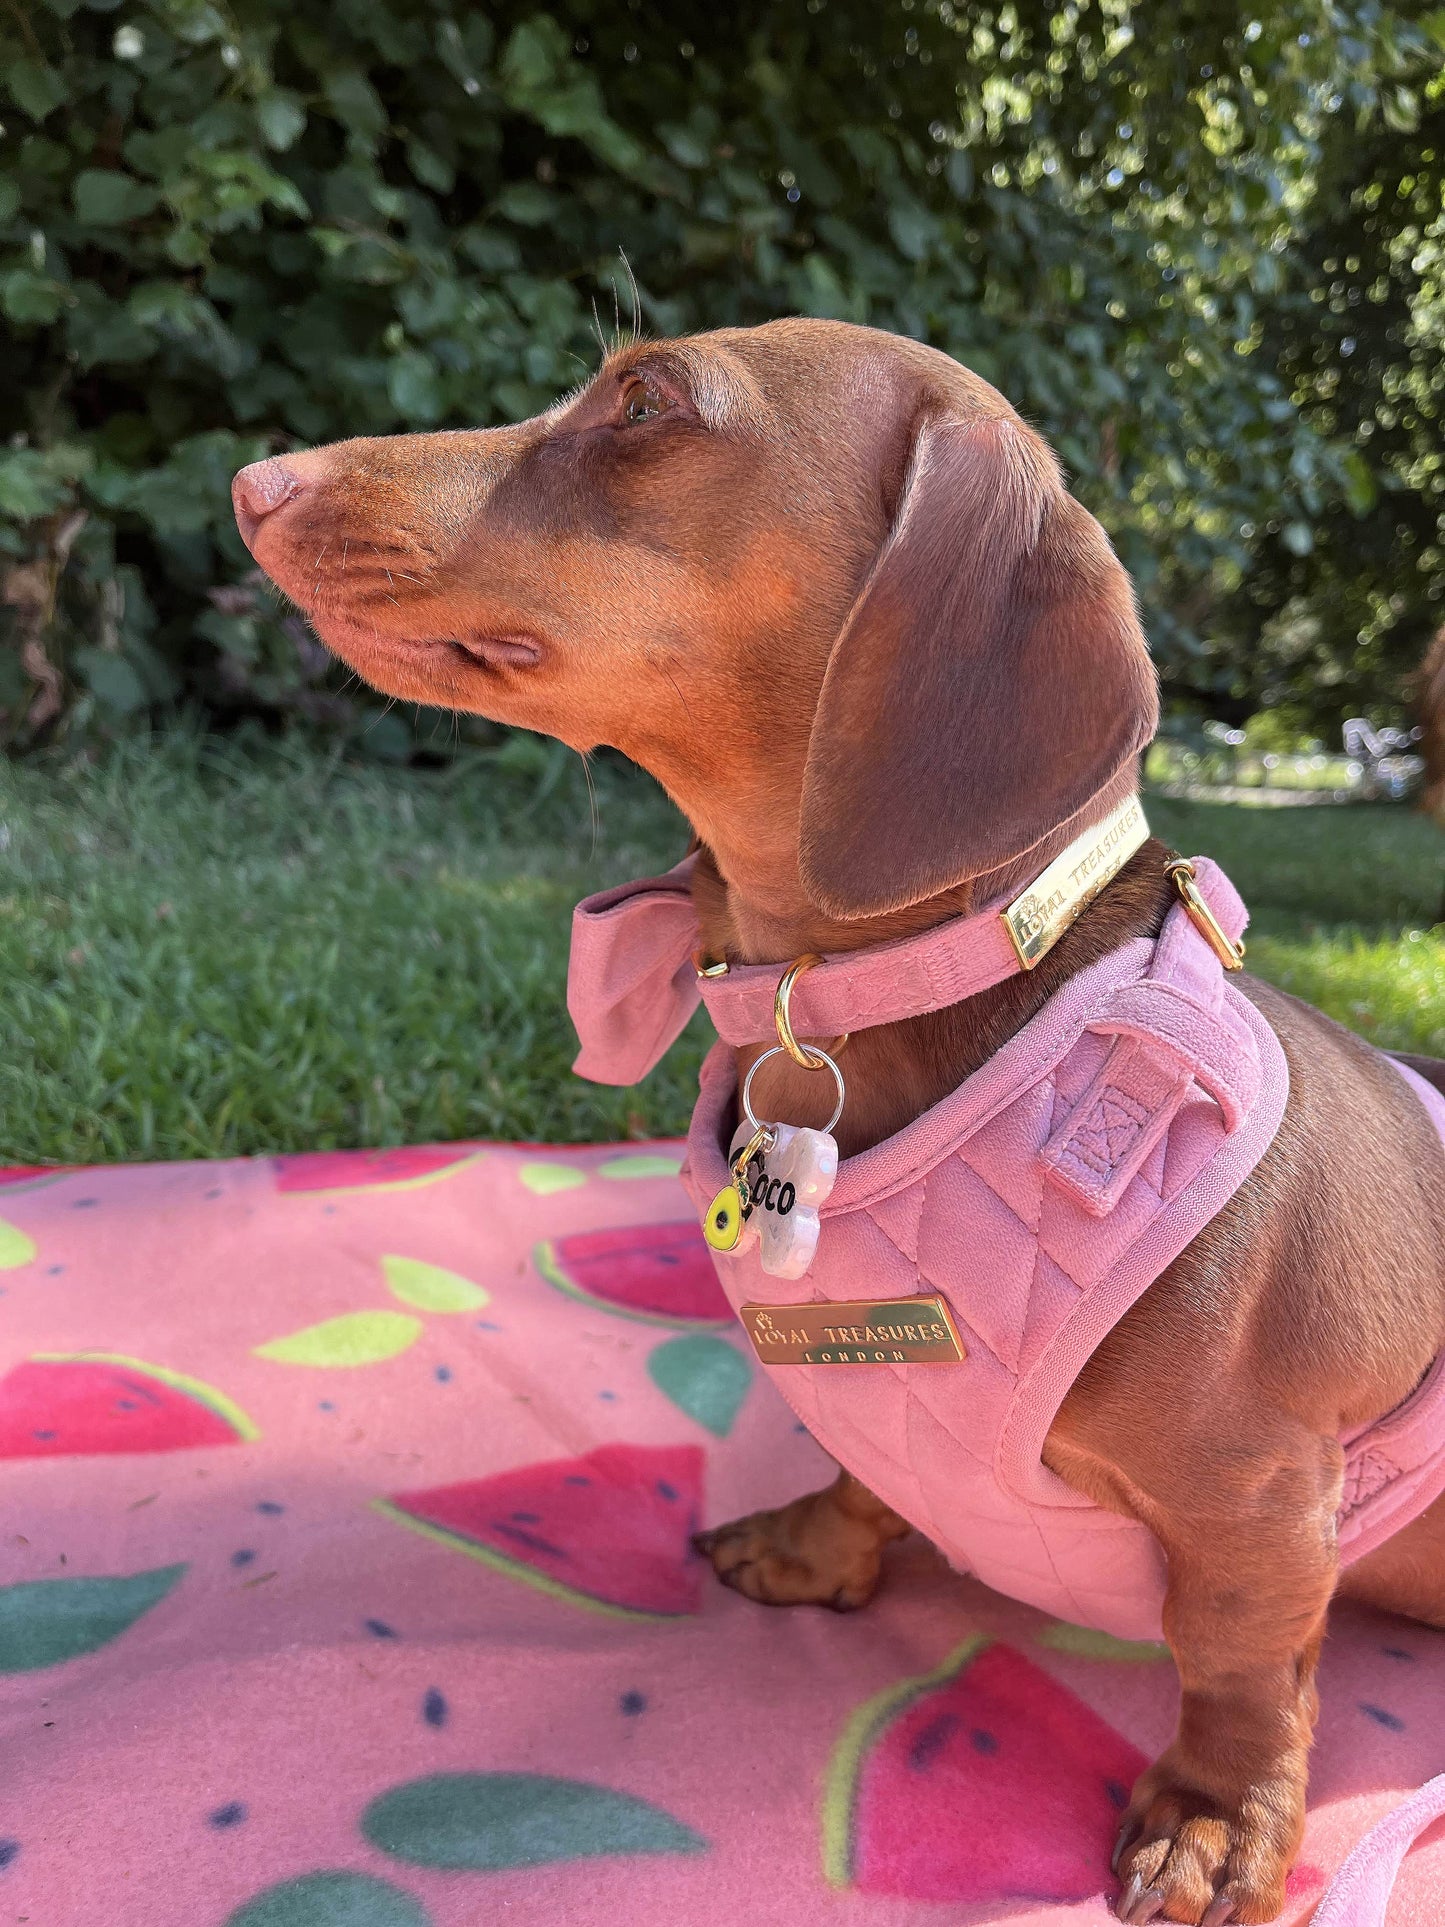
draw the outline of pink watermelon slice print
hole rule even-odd
[[[227,1444],[258,1437],[257,1429],[239,1408],[213,1387],[168,1369],[123,1356],[100,1353],[42,1354],[16,1365],[0,1382],[0,1459],[148,1453]]]
[[[441,1144],[358,1151],[326,1151],[275,1156],[271,1161],[280,1193],[355,1192],[413,1189],[438,1181],[473,1163],[483,1154],[476,1145]]]
[[[536,1246],[533,1258],[541,1275],[559,1289],[581,1302],[646,1322],[674,1325],[731,1323],[732,1311],[718,1280],[714,1264],[695,1219],[659,1224],[622,1226],[568,1235]]]
[[[585,1609],[628,1618],[671,1618],[699,1611],[702,1568],[689,1543],[701,1515],[703,1454],[699,1448],[609,1444],[580,1457],[536,1463],[484,1479],[377,1500],[381,1512],[516,1579]]]
[[[829,1768],[824,1803],[824,1867],[831,1884],[880,1895],[969,1905],[1021,1900],[1067,1905],[1100,1894],[1108,1881],[1109,1856],[1132,1784],[1147,1763],[1139,1752],[1079,1699],[1014,1649],[979,1638],[958,1649],[935,1672],[894,1685],[860,1707],[846,1726]]]

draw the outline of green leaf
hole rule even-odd
[[[521,181],[505,189],[497,196],[496,209],[503,217],[524,226],[538,227],[554,216],[557,208],[557,198],[546,189],[533,183]]]
[[[0,1589],[0,1673],[17,1673],[42,1669],[87,1654],[109,1643],[165,1598],[188,1569],[183,1563],[120,1577],[72,1577],[17,1583]]]
[[[557,67],[566,57],[566,43],[556,22],[544,15],[517,27],[502,54],[500,69],[503,84],[510,89],[533,90],[543,87],[555,79]]]
[[[387,367],[387,391],[399,413],[410,422],[429,425],[439,419],[444,411],[444,397],[437,369],[425,354],[414,350],[395,356]]]
[[[324,85],[327,98],[338,119],[367,145],[373,145],[386,130],[387,115],[378,95],[365,75],[359,69],[345,69],[327,74]]]
[[[1345,478],[1346,498],[1351,509],[1358,515],[1366,515],[1378,499],[1378,488],[1373,471],[1364,456],[1357,450],[1348,450],[1341,464]]]
[[[90,224],[105,226],[122,225],[151,211],[159,200],[158,191],[135,180],[127,174],[114,170],[89,169],[76,176],[73,191],[73,202],[78,218]]]
[[[65,288],[51,278],[22,268],[0,276],[0,308],[13,321],[20,324],[49,324],[61,314],[65,299]]]
[[[720,1439],[727,1436],[746,1397],[753,1376],[749,1364],[736,1347],[721,1338],[706,1334],[688,1334],[664,1341],[653,1350],[648,1359],[648,1372],[655,1385],[681,1410]]]
[[[37,451],[23,449],[0,454],[0,512],[19,521],[32,520],[50,512],[65,500],[69,492],[64,482]]]
[[[418,181],[440,193],[449,194],[455,184],[456,169],[432,148],[423,142],[414,139],[407,142],[405,151],[409,168]]]
[[[891,209],[888,218],[889,231],[901,253],[909,260],[919,262],[925,258],[936,236],[937,225],[933,217],[924,209],[914,204],[904,203]]]
[[[43,121],[51,112],[68,98],[68,90],[60,74],[45,62],[27,58],[8,62],[5,78],[10,95],[17,105],[35,121]]]
[[[380,1260],[386,1281],[395,1298],[419,1310],[437,1313],[454,1313],[478,1309],[490,1303],[490,1292],[454,1271],[403,1256],[385,1255]]]
[[[267,145],[275,151],[284,151],[291,147],[305,128],[307,119],[305,108],[297,96],[281,88],[272,88],[255,103],[256,119]]]
[[[975,174],[972,156],[965,148],[956,148],[950,153],[945,171],[949,186],[958,198],[965,201],[971,197],[975,183]]]
[[[21,204],[21,192],[18,182],[9,178],[0,178],[0,224],[8,223],[18,211]]]
[[[431,1927],[432,1917],[413,1897],[391,1883],[369,1875],[338,1870],[310,1873],[269,1887],[228,1916],[224,1927]]]
[[[626,1793],[580,1781],[528,1773],[443,1773],[404,1784],[375,1799],[362,1815],[362,1833],[374,1847],[409,1864],[440,1869],[490,1871],[610,1855],[694,1855],[708,1850],[704,1839],[657,1806]]]
[[[410,1315],[382,1309],[348,1313],[321,1322],[255,1348],[256,1356],[281,1364],[327,1369],[351,1369],[385,1361],[409,1349],[424,1329],[420,1320]]]
[[[118,715],[129,715],[146,706],[149,694],[132,664],[122,655],[87,645],[76,652],[76,662],[88,686],[105,707]]]

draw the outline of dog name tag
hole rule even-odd
[[[957,1363],[966,1357],[947,1303],[941,1296],[916,1296],[899,1300],[816,1302],[800,1305],[743,1305],[739,1314],[761,1364],[839,1365]]]
[[[792,1280],[803,1276],[813,1260],[820,1232],[819,1206],[831,1192],[838,1170],[838,1146],[830,1133],[778,1123],[767,1127],[771,1143],[755,1152],[744,1173],[746,1197],[740,1197],[738,1235],[727,1249],[743,1251],[758,1243],[760,1266],[768,1275]],[[732,1167],[755,1133],[746,1123],[739,1126],[728,1153]],[[725,1194],[719,1194],[709,1214],[718,1211]]]

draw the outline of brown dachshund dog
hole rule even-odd
[[[1131,787],[1156,718],[1155,682],[1126,576],[1098,525],[1065,491],[1052,455],[995,390],[937,351],[860,327],[801,320],[621,349],[581,391],[518,427],[353,441],[256,464],[235,480],[237,519],[250,549],[338,654],[380,690],[549,733],[580,750],[611,744],[653,772],[692,821],[702,848],[695,889],[707,951],[736,961],[777,962],[901,937],[1018,888]],[[1075,1383],[1048,1436],[1045,1463],[1092,1500],[1148,1524],[1168,1555],[1167,1635],[1183,1686],[1178,1736],[1134,1790],[1117,1851],[1121,1920],[1260,1923],[1276,1916],[1302,1829],[1318,1655],[1337,1575],[1333,1521],[1341,1490],[1341,1435],[1400,1404],[1445,1344],[1445,1159],[1424,1109],[1399,1077],[1348,1033],[1266,984],[1244,980],[1287,1052],[1291,1101],[1275,1143],[1230,1203],[1109,1334]],[[1036,970],[944,1011],[856,1035],[839,1149],[849,1156],[892,1134],[940,1100],[1005,1042],[1071,973],[1135,935],[1156,934],[1172,898],[1160,844],[1150,841]],[[829,1490],[705,1536],[718,1576],[755,1600],[862,1605],[903,1522],[845,1473]],[[1445,1628],[1445,1499],[1347,1573],[1347,1593]],[[815,1081],[788,1064],[768,1093],[768,1115],[821,1124]]]

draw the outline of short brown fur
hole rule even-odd
[[[1155,725],[1153,683],[1128,581],[1097,525],[1065,492],[1049,451],[989,385],[922,345],[840,324],[798,321],[622,350],[578,396],[519,428],[349,443],[286,458],[265,486],[238,477],[238,518],[256,554],[336,650],[381,689],[547,731],[580,749],[610,743],[654,771],[693,822],[703,849],[694,891],[708,949],[735,960],[781,962],[810,949],[840,951],[920,929],[1022,883],[1136,781],[1137,753]],[[1290,1061],[1291,1100],[1276,1142],[1233,1200],[1112,1331],[1080,1375],[1048,1435],[1045,1462],[1081,1492],[1150,1526],[1169,1555],[1166,1630],[1184,1688],[1178,1736],[1134,1791],[1118,1855],[1121,1919],[1262,1923],[1277,1914],[1302,1830],[1318,1649],[1337,1580],[1333,1533],[1345,1429],[1380,1416],[1408,1396],[1445,1340],[1445,1160],[1425,1112],[1388,1065],[1316,1011],[1245,978]],[[941,1013],[858,1034],[850,1045],[843,1153],[880,1141],[936,1102],[997,1049],[1072,972],[1133,935],[1156,933],[1169,901],[1159,844],[1150,842],[1037,970]],[[907,1527],[845,1472],[830,1490],[708,1534],[702,1542],[726,1583],[766,1602],[861,1606],[879,1580],[882,1547]],[[1445,1627],[1445,1500],[1348,1574],[1344,1591]],[[766,1108],[799,1121],[822,1122],[811,1079],[770,1066]]]

